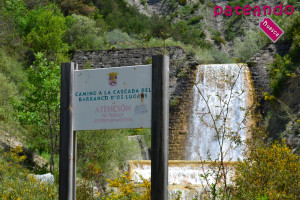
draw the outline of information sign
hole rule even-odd
[[[73,104],[73,130],[88,130],[111,129],[138,128],[151,128],[151,104],[152,70],[152,65],[142,65],[138,66],[121,67],[100,69],[84,70],[75,70],[74,75]]]

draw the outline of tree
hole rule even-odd
[[[96,49],[100,49],[101,47],[105,48],[104,42],[100,35],[103,30],[100,28],[96,26],[96,21],[84,16],[73,14],[72,15],[67,17],[67,25],[68,27],[65,36],[66,40],[69,44],[70,45],[70,49],[81,49],[85,50]]]
[[[12,20],[14,25],[16,25],[16,27],[20,35],[24,35],[28,24],[28,11],[23,0],[13,0],[9,1],[2,1],[1,3],[3,7],[3,16],[8,17],[10,17]]]
[[[50,4],[49,6],[38,8],[40,9],[32,10],[30,11],[29,16],[28,33],[25,40],[32,50],[35,53],[39,52],[43,52],[46,57],[59,63],[63,61],[66,61],[67,57],[67,53],[69,48],[67,44],[63,41],[63,37],[66,31],[67,26],[66,25],[66,20],[58,7],[54,4]]]
[[[58,149],[59,131],[59,121],[60,101],[60,97],[59,93],[60,89],[60,67],[53,62],[49,62],[42,53],[35,54],[36,60],[28,70],[28,81],[24,88],[24,95],[19,102],[15,102],[15,106],[17,109],[19,118],[22,124],[27,125],[32,133],[28,139],[36,142],[35,146],[39,147],[40,151],[51,151],[50,169],[51,173],[54,169],[54,155]]]

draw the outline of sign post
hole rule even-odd
[[[76,150],[77,152],[76,130],[124,129],[127,128],[151,128],[152,139],[151,192],[152,199],[168,200],[168,146],[169,124],[169,57],[161,55],[151,57],[153,60],[152,65],[145,65],[102,69],[86,70],[78,70],[74,63],[63,63],[61,67],[61,88],[60,143],[59,176],[59,200],[76,200]]]
[[[151,159],[151,199],[156,200],[168,200],[168,147],[169,125],[169,57],[162,55],[152,56],[152,104],[151,127],[151,132],[152,136],[151,145],[151,150],[152,154]]]
[[[69,200],[76,199],[76,138],[76,134],[73,130],[73,113],[72,115],[73,110],[72,106],[73,98],[73,85],[75,65],[74,63],[63,63],[61,67],[61,96],[60,129],[60,147],[59,170],[59,200]]]

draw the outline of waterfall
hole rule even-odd
[[[169,199],[175,199],[171,196],[178,191],[182,193],[182,199],[189,200],[200,198],[205,189],[210,187],[214,183],[216,178],[214,172],[219,170],[218,165],[220,158],[220,147],[219,142],[223,142],[223,152],[227,152],[223,160],[226,164],[227,176],[227,183],[230,183],[234,173],[234,167],[237,162],[232,162],[243,158],[243,154],[244,144],[238,145],[234,143],[227,137],[217,139],[214,124],[221,133],[232,135],[236,133],[234,138],[243,141],[248,137],[246,127],[252,123],[251,117],[245,119],[247,108],[252,105],[252,89],[250,81],[250,74],[247,66],[243,66],[238,64],[224,64],[222,65],[202,65],[197,67],[196,84],[193,88],[193,96],[191,110],[185,111],[190,113],[189,126],[185,148],[185,160],[169,160],[168,176],[169,192]],[[130,175],[135,183],[142,183],[142,178],[149,179],[151,175],[151,165],[150,161],[129,161],[129,168]],[[226,122],[223,121],[225,115]],[[209,176],[204,176],[199,176],[204,174]],[[215,120],[212,120],[212,115]]]
[[[241,141],[245,140],[247,131],[244,122],[247,120],[244,120],[246,112],[245,110],[248,106],[249,97],[247,75],[248,67],[236,64],[224,64],[220,65],[216,65],[204,65],[198,66],[196,78],[196,85],[193,89],[194,95],[189,126],[189,131],[186,143],[184,156],[186,160],[220,160],[220,144],[224,143],[222,152],[226,152],[223,160],[230,161],[236,161],[243,158],[242,152],[245,145],[237,145],[228,138],[226,137],[221,137],[224,132],[225,135],[237,133],[241,140]],[[220,136],[218,141],[216,127],[220,132]],[[226,123],[224,123],[223,119],[227,119]]]

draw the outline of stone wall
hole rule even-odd
[[[270,92],[269,79],[269,77],[267,65],[273,62],[276,54],[283,56],[288,53],[291,45],[292,44],[283,42],[283,43],[277,42],[279,43],[270,43],[266,45],[257,53],[251,58],[247,61],[248,66],[250,70],[254,85],[257,96],[257,100],[263,107],[264,101],[264,92]]]
[[[170,94],[170,120],[169,127],[170,125],[169,142],[169,159],[174,160],[178,160],[182,159],[184,154],[185,142],[188,129],[188,124],[189,112],[191,104],[191,100],[193,96],[192,91],[195,75],[195,70],[198,63],[180,47],[169,47],[166,49],[170,58],[170,86],[169,90]],[[104,51],[78,51],[73,53],[72,62],[78,63],[79,69],[90,68],[105,68],[125,66],[140,65],[150,64],[152,61],[152,55],[160,54],[165,50],[162,48],[140,48],[136,49],[119,49]]]
[[[270,138],[274,140],[278,140],[282,137],[286,139],[288,146],[292,148],[294,152],[298,153],[300,156],[300,126],[297,121],[300,117],[300,105],[299,101],[300,97],[300,77],[289,79],[281,90],[278,99],[270,104],[264,100],[263,92],[270,92],[267,65],[274,61],[276,53],[282,56],[288,53],[291,46],[291,43],[280,42],[282,43],[268,44],[250,59],[247,63],[250,69],[257,95],[257,100],[259,103],[259,111],[264,118],[265,124],[267,124],[267,130]],[[298,76],[300,73],[299,68],[296,73]]]

